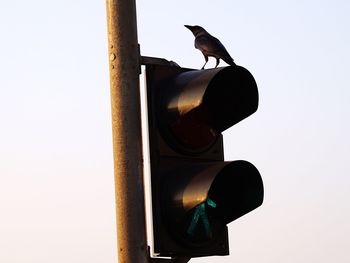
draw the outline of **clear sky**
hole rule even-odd
[[[260,101],[258,112],[224,132],[225,158],[229,160],[245,159],[255,164],[262,174],[265,188],[265,200],[261,207],[229,225],[231,256],[196,259],[190,262],[291,263],[350,263],[350,137],[350,78],[350,2],[345,0],[213,1],[171,1],[137,0],[139,41],[143,55],[168,58],[185,67],[200,68],[204,62],[202,55],[193,46],[193,36],[183,25],[201,25],[222,41],[237,63],[249,69],[255,77],[259,87]],[[75,263],[116,262],[116,241],[111,128],[105,1],[46,1],[40,0],[26,1],[3,1],[0,11],[0,233],[0,263]],[[216,65],[212,59],[207,67]]]

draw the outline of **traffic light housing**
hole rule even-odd
[[[224,161],[222,132],[255,112],[258,106],[258,90],[253,76],[244,67],[234,66],[204,70],[196,70],[167,65],[146,65],[146,75],[151,173],[154,252],[158,256],[177,257],[194,257],[229,254],[227,224],[260,206],[263,201],[263,184],[259,172],[251,163],[241,160],[230,162]]]

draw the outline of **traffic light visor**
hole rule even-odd
[[[189,239],[188,245],[198,245],[214,241],[224,231],[227,224],[248,213],[261,205],[263,201],[263,183],[260,175],[257,169],[250,162],[240,160],[231,162],[211,162],[194,164],[177,169],[169,177],[166,185],[164,185],[165,203],[164,217],[167,218],[168,228],[170,232],[184,242]]]
[[[263,197],[264,193],[263,188],[263,183],[259,171],[248,161],[237,161],[231,162],[220,171],[212,182],[207,198],[216,204],[216,209],[213,209],[214,216],[220,218],[227,224],[253,210],[261,205],[263,201]]]
[[[180,145],[188,149],[204,149],[210,146],[216,139],[218,134],[244,119],[256,111],[258,107],[258,92],[256,83],[249,71],[242,67],[238,66],[230,66],[230,67],[210,69],[208,70],[191,70],[179,73],[165,81],[167,84],[162,91],[161,101],[163,130],[166,135],[168,130]]]

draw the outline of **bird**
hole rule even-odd
[[[193,26],[187,25],[183,25],[187,28],[192,32],[195,37],[195,43],[194,41],[195,48],[201,51],[205,59],[205,63],[201,69],[205,69],[204,68],[208,61],[209,56],[216,58],[216,62],[215,69],[219,65],[220,59],[224,60],[228,64],[234,66],[236,65],[233,59],[227,51],[223,45],[218,39],[211,35],[202,27],[197,25]]]

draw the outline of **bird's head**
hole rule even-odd
[[[197,25],[193,26],[187,25],[183,25],[187,28],[192,32],[194,36],[198,36],[201,33],[203,33],[207,31],[203,28]]]

